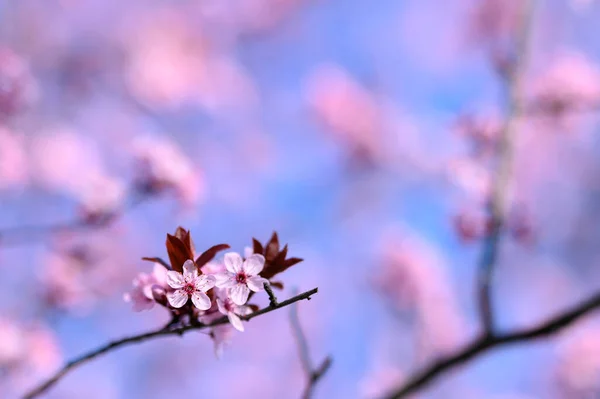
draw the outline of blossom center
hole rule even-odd
[[[247,275],[243,272],[241,272],[236,275],[236,282],[242,284],[246,284],[247,280]]]
[[[184,292],[191,296],[196,290],[195,285],[191,282],[184,284],[183,289]]]

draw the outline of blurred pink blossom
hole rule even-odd
[[[369,159],[377,158],[382,150],[380,146],[381,120],[380,110],[372,94],[363,87],[346,71],[335,65],[322,65],[309,76],[306,89],[306,97],[311,110],[319,121],[342,141],[356,155],[363,156]]]
[[[567,110],[585,111],[596,109],[600,104],[600,70],[583,54],[572,52],[565,52],[554,57],[547,65],[545,69],[533,79],[530,89],[530,99],[533,107],[544,111],[552,116],[560,116]]]
[[[558,362],[555,371],[556,381],[559,386],[560,392],[565,399],[582,399],[599,396],[600,392],[600,329],[596,326],[588,326],[580,329],[564,339],[558,350]]]
[[[151,136],[142,136],[135,139],[132,150],[136,162],[137,182],[142,189],[152,193],[172,189],[184,204],[191,206],[199,201],[204,194],[203,178],[200,172],[170,139]]]
[[[457,302],[444,267],[444,262],[442,257],[435,248],[421,238],[413,234],[403,234],[399,236],[395,233],[384,238],[383,253],[384,259],[381,270],[374,281],[393,306],[402,311],[407,311],[416,316],[417,335],[419,339],[418,355],[421,359],[428,356],[432,353],[444,352],[453,348],[459,343],[464,336],[465,322],[460,314]]]
[[[25,60],[9,49],[4,47],[0,47],[0,120],[14,114],[33,101],[37,93],[35,84]]]
[[[28,177],[28,164],[23,139],[18,135],[7,129],[0,127],[0,190],[18,185],[24,183]]]
[[[221,290],[216,300],[218,307],[220,313],[227,316],[232,326],[239,331],[242,332],[244,331],[244,327],[242,322],[239,316],[243,316],[251,313],[251,309],[247,306],[240,306],[234,303],[232,299],[228,297],[226,290]]]
[[[450,181],[454,183],[458,188],[462,190],[468,198],[483,203],[485,202],[491,193],[491,176],[489,170],[476,160],[469,158],[459,158],[449,162],[447,171]]]
[[[6,388],[14,390],[21,390],[35,382],[41,377],[46,375],[58,367],[61,357],[57,342],[52,332],[41,325],[37,324],[29,325],[21,324],[6,318],[0,318],[0,368],[8,381],[15,386]]]

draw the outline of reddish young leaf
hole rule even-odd
[[[279,252],[279,243],[278,236],[276,232],[273,232],[273,234],[271,238],[267,244],[265,250],[265,258],[270,261],[271,261],[276,257]]]
[[[259,310],[261,308],[257,305],[253,304],[248,304],[250,305],[246,305],[252,310],[250,311],[255,312]]]
[[[288,259],[284,262],[285,268],[284,270],[294,265],[303,261],[303,259],[293,257],[295,258],[290,258]]]
[[[259,241],[254,238],[253,239],[253,253],[258,254],[263,254],[264,252],[263,246],[262,245]]]
[[[157,257],[143,257],[142,260],[158,263],[159,263],[168,269],[171,269],[171,266],[165,261],[161,258]]]
[[[193,255],[189,253],[188,249],[184,243],[180,239],[173,235],[167,234],[167,238],[166,242],[167,250],[171,264],[173,270],[177,271],[181,273],[183,270],[183,265],[186,260],[190,259]]]
[[[278,282],[270,282],[269,284],[273,287],[278,289],[281,290],[284,288],[284,284],[282,282],[276,281]]]
[[[285,262],[288,250],[288,245],[286,244],[281,252],[279,252],[275,258],[272,261],[273,264],[284,264],[284,262]]]
[[[199,268],[200,268],[213,259],[216,255],[219,252],[226,249],[228,249],[231,247],[227,244],[220,244],[212,247],[205,251],[196,259],[196,263]]]

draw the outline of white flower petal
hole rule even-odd
[[[235,304],[240,306],[245,304],[248,298],[250,291],[245,284],[238,284],[231,288],[229,294],[231,299]]]
[[[177,290],[171,293],[167,293],[167,298],[170,305],[175,308],[180,308],[185,305],[188,299],[188,296],[186,292],[182,290]]]
[[[201,310],[206,310],[210,309],[211,305],[211,301],[209,297],[204,293],[199,291],[195,291],[192,295],[192,301],[195,307]]]
[[[185,280],[187,281],[191,281],[198,277],[198,270],[193,260],[188,260],[184,263],[183,268],[183,275]]]
[[[219,312],[225,315],[229,314],[228,313],[227,308],[226,310],[225,305],[223,301],[219,298],[216,299],[216,300]]]
[[[201,275],[194,280],[194,285],[196,290],[199,291],[205,292],[214,287],[216,282],[216,278],[214,276],[210,275]]]
[[[254,252],[253,247],[247,246],[244,249],[244,257],[247,258],[253,254]]]
[[[244,327],[242,322],[240,318],[234,313],[230,311],[227,315],[230,322],[233,327],[237,330],[241,332],[245,331],[244,330]]]
[[[242,258],[238,253],[233,252],[229,252],[225,254],[224,258],[224,262],[227,270],[230,272],[235,274],[242,270],[243,259]]]
[[[247,276],[254,276],[260,273],[264,269],[265,260],[264,256],[259,254],[253,254],[247,258],[244,262],[242,267]]]
[[[183,287],[185,283],[184,278],[182,274],[176,271],[168,271],[167,274],[167,283],[171,288],[178,289]]]
[[[268,281],[268,280],[264,278],[257,276],[253,277],[251,277],[247,279],[247,285],[251,290],[255,292],[262,291],[264,290],[264,284],[269,282]]]
[[[219,287],[224,288],[228,288],[232,287],[236,284],[235,279],[235,275],[230,273],[219,273],[214,275],[216,282],[216,286]]]
[[[167,282],[167,277],[168,269],[161,264],[159,263],[155,263],[154,266],[152,275],[157,283],[164,286]]]

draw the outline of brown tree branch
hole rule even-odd
[[[491,219],[490,230],[484,241],[476,281],[480,317],[484,334],[492,334],[494,327],[494,321],[491,294],[491,287],[498,256],[498,251],[507,208],[511,181],[511,172],[514,154],[514,138],[517,128],[517,123],[522,113],[522,106],[520,98],[521,82],[528,52],[528,46],[533,12],[534,0],[523,0],[522,5],[518,30],[516,34],[516,48],[514,61],[506,74],[507,100],[507,116],[502,130],[500,134],[497,152],[497,166],[492,180],[491,195],[488,206]]]
[[[451,370],[465,364],[475,358],[495,348],[512,344],[522,343],[550,336],[559,332],[568,327],[576,321],[592,311],[600,307],[600,291],[587,300],[556,316],[529,328],[521,329],[512,332],[487,335],[483,335],[476,339],[459,351],[435,362],[416,374],[405,382],[403,386],[388,396],[388,399],[396,399],[404,397],[426,386]]]
[[[290,323],[294,337],[297,343],[300,360],[306,379],[306,384],[301,397],[303,399],[310,399],[312,396],[315,388],[318,383],[330,368],[332,363],[332,358],[328,356],[315,368],[312,363],[307,339],[302,329],[298,315],[297,304],[290,307]]]
[[[68,362],[58,371],[48,379],[25,394],[22,399],[31,399],[36,397],[47,391],[69,372],[74,369],[96,358],[101,355],[121,347],[132,344],[144,342],[151,339],[163,336],[178,335],[182,335],[188,331],[195,330],[200,330],[211,327],[228,323],[228,318],[225,316],[207,324],[197,323],[180,327],[173,327],[169,325],[160,329],[116,340],[80,356]],[[276,304],[275,306],[271,305],[245,316],[240,316],[241,320],[248,321],[256,317],[287,306],[304,299],[308,300],[319,291],[317,287]]]

